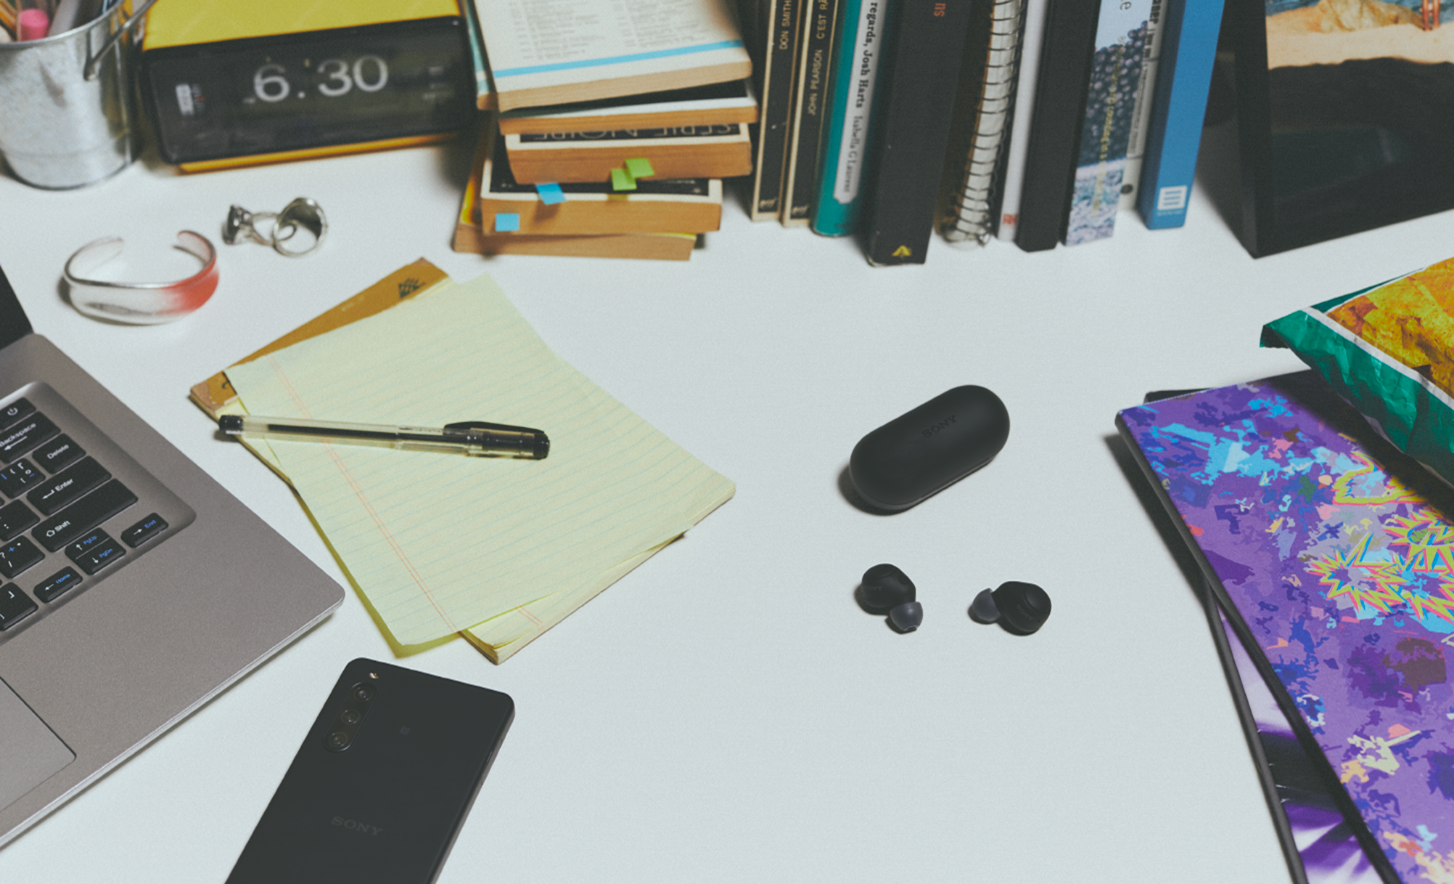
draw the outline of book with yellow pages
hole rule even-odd
[[[623,167],[629,158],[649,159],[655,176],[664,179],[704,178],[728,178],[749,174],[752,170],[752,150],[747,126],[738,124],[629,129],[612,131],[503,135],[512,175],[521,184],[602,182],[610,180],[612,170]]]
[[[609,183],[566,183],[559,185],[565,201],[549,204],[543,201],[535,185],[521,183],[514,178],[502,137],[488,125],[483,136],[486,144],[481,166],[476,219],[486,233],[512,232],[549,235],[595,235],[611,233],[655,233],[666,231],[697,234],[719,230],[722,208],[722,188],[720,179],[637,179],[635,191],[614,191]],[[510,219],[507,226],[501,216]]]
[[[350,321],[333,311],[310,324],[342,322],[334,328],[226,369],[226,377],[236,396],[223,413],[438,425],[464,414],[537,424],[552,437],[551,454],[545,460],[527,461],[242,437],[249,448],[290,483],[396,653],[410,654],[460,635],[500,663],[679,536],[732,496],[735,487],[570,367],[539,338],[492,280],[483,277],[461,285],[444,278],[384,310]],[[417,278],[422,270],[414,265],[398,272]],[[392,276],[372,288],[390,289]],[[477,384],[482,373],[495,382]]]
[[[488,53],[498,107],[503,111],[658,92],[744,79],[751,74],[751,65],[728,0],[660,0],[644,6],[624,6],[612,0],[579,0],[573,3],[541,6],[528,0],[473,0]]]

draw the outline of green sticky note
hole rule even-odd
[[[655,174],[651,164],[646,158],[632,158],[625,161],[626,172],[634,178],[649,177]]]
[[[630,191],[636,189],[636,182],[634,177],[625,169],[616,168],[611,170],[611,182],[613,190],[619,191],[624,190]]]

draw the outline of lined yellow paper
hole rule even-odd
[[[538,427],[552,439],[549,457],[540,461],[384,449],[365,446],[270,440],[265,444],[392,638],[405,649],[461,632],[496,658],[503,660],[732,497],[734,487],[556,356],[521,317],[492,279],[484,277],[469,283],[442,287],[426,296],[226,371],[249,414],[430,426],[471,419]]]

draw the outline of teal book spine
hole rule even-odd
[[[856,232],[868,153],[868,143],[885,14],[889,0],[841,0],[842,27],[832,80],[833,92],[823,145],[818,190],[811,215],[811,226],[816,233],[827,236],[844,236]]]

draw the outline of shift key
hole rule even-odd
[[[41,522],[32,533],[33,537],[50,551],[54,552],[92,528],[137,502],[136,496],[117,480],[111,480],[63,511],[58,515]]]

